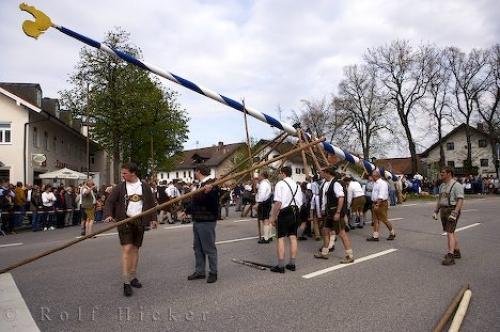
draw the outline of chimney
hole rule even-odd
[[[225,144],[221,141],[218,142],[217,151],[220,151],[224,145]]]

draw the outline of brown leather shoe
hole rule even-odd
[[[349,264],[354,262],[354,258],[349,256],[345,256],[340,262],[342,264]]]
[[[454,265],[455,263],[454,258],[454,254],[450,253],[447,253],[443,261],[442,260],[442,265],[448,266],[450,265]]]

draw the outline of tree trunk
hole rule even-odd
[[[121,183],[120,182],[121,178],[120,169],[120,153],[119,146],[120,145],[116,144],[113,150],[113,180],[115,184]]]
[[[415,143],[413,140],[411,132],[407,121],[405,121],[403,126],[405,131],[409,146],[409,150],[411,157],[411,161],[412,171],[413,175],[419,171],[418,162]]]

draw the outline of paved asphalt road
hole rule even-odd
[[[470,284],[472,295],[470,307],[462,327],[463,331],[500,331],[500,241],[500,197],[467,200],[458,227],[481,223],[458,233],[463,257],[456,265],[447,267],[440,265],[447,244],[439,223],[431,220],[433,205],[428,202],[412,202],[390,209],[397,233],[396,241],[386,241],[387,231],[383,230],[383,239],[377,243],[366,242],[369,228],[349,232],[357,259],[391,249],[397,249],[384,255],[307,279],[303,276],[338,264],[343,254],[340,242],[329,260],[316,260],[312,255],[320,243],[310,240],[299,243],[298,271],[276,274],[232,263],[233,257],[275,264],[275,244],[258,245],[255,239],[244,239],[256,235],[256,222],[235,217],[220,222],[217,227],[217,241],[243,239],[219,244],[219,281],[209,285],[203,280],[189,281],[185,278],[193,271],[192,233],[190,226],[169,228],[163,224],[160,230],[147,232],[139,264],[139,276],[144,286],[130,298],[123,297],[120,273],[120,249],[116,235],[102,236],[82,243],[12,271],[13,278],[38,328],[43,331],[279,331],[430,331],[462,285]],[[0,238],[0,266],[5,267],[17,261],[66,242],[78,235],[78,227],[48,232],[26,233]],[[0,298],[0,319],[15,319],[16,312],[6,313]]]

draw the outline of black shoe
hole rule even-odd
[[[139,282],[137,278],[135,278],[131,280],[130,283],[131,286],[137,288],[142,288],[142,284]]]
[[[454,259],[460,259],[462,257],[461,254],[460,250],[458,249],[454,249],[454,254],[453,252]]]
[[[386,239],[389,241],[391,241],[395,239],[396,235],[394,234],[390,234],[388,238]]]
[[[295,271],[296,269],[296,265],[294,264],[287,264],[286,263],[285,268],[291,271]]]
[[[333,252],[335,250],[335,246],[331,247],[333,248],[329,248],[329,252]]]
[[[188,280],[205,279],[205,274],[197,273],[199,272],[194,272],[194,273],[188,276]]]
[[[367,238],[366,240],[369,241],[373,241],[378,242],[379,240],[379,238],[376,238],[372,236],[372,237]]]
[[[357,228],[361,229],[365,226],[362,225],[358,225]]]
[[[125,297],[129,297],[132,296],[133,293],[132,288],[130,284],[124,284],[124,295]]]
[[[213,283],[217,281],[217,274],[215,273],[209,273],[207,280],[207,283]]]
[[[454,258],[454,254],[450,253],[447,253],[445,256],[443,262],[442,260],[442,265],[448,266],[450,265],[454,265],[455,263]]]
[[[277,265],[270,268],[271,273],[272,272],[279,273],[285,273],[285,268],[283,267],[281,267]]]
[[[296,239],[299,241],[303,241],[307,240],[307,237],[303,236],[300,236]]]
[[[264,244],[269,243],[269,241],[264,239],[265,238],[262,238],[258,240],[259,245],[260,244]]]

